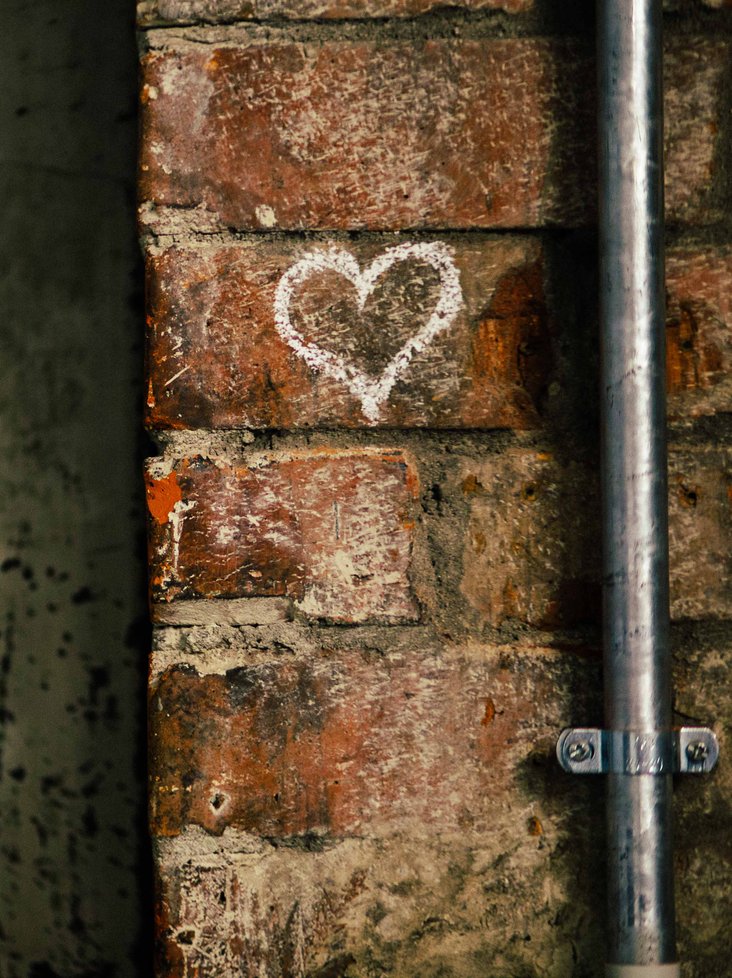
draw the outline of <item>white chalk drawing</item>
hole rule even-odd
[[[348,252],[334,248],[310,253],[288,269],[282,277],[276,291],[274,311],[276,327],[280,335],[311,368],[343,383],[361,403],[364,416],[373,423],[379,419],[381,408],[398,380],[407,369],[414,355],[423,351],[436,336],[450,327],[464,302],[459,274],[447,246],[440,242],[402,244],[387,250],[362,272],[354,256]],[[360,370],[345,357],[305,340],[291,322],[290,307],[294,292],[311,276],[319,272],[333,271],[350,281],[356,290],[358,308],[362,311],[379,278],[394,265],[409,260],[428,263],[439,274],[440,294],[434,309],[426,323],[407,341],[390,361],[376,380]]]

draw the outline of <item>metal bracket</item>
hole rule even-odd
[[[717,762],[719,751],[717,739],[713,731],[705,727],[682,727],[672,730],[647,732],[602,730],[597,728],[567,728],[561,733],[557,745],[557,756],[560,764],[565,771],[576,774],[601,774],[656,775],[685,773],[700,774],[711,772]]]

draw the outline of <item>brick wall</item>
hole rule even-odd
[[[162,452],[148,464],[152,612],[156,627],[150,682],[151,811],[158,879],[159,978],[589,977],[602,959],[602,786],[563,776],[553,757],[556,735],[567,724],[601,722],[598,625],[600,582],[597,457],[592,23],[578,4],[562,15],[537,0],[467,0],[446,11],[432,0],[144,0],[138,8],[142,39],[140,217],[148,274],[148,421]],[[731,240],[727,230],[730,22],[717,3],[669,4],[666,61],[671,580],[677,719],[713,722],[723,744],[732,709],[728,655],[732,615]],[[678,788],[678,847],[681,948],[688,978],[731,975],[725,934],[732,909],[732,781],[723,762],[714,777]]]

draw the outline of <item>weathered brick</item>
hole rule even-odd
[[[594,209],[594,124],[592,56],[568,41],[539,39],[298,43],[249,41],[232,31],[218,45],[171,40],[163,31],[149,35],[154,49],[143,58],[141,188],[142,220],[161,230],[165,223],[155,208],[195,209],[196,226],[247,228],[335,229],[478,228],[577,224],[589,220]],[[722,124],[720,91],[729,54],[729,42],[686,37],[669,45],[666,61],[667,96],[666,171],[668,215],[674,221],[702,221],[719,217],[724,209],[714,195],[722,192],[717,165]]]
[[[493,624],[513,618],[546,628],[599,620],[601,576],[599,490],[598,473],[580,462],[559,461],[550,454],[518,451],[480,463],[463,465],[462,490],[472,503],[465,544],[462,592],[481,619]],[[669,472],[671,613],[675,619],[732,618],[732,482],[729,450],[671,450]]]
[[[288,596],[303,615],[343,622],[413,620],[418,614],[408,578],[414,526],[414,501],[417,488],[415,473],[398,451],[315,451],[289,454],[255,456],[242,465],[200,458],[182,459],[170,465],[154,461],[149,468],[148,491],[152,600]]]
[[[589,911],[597,902],[597,880],[602,876],[603,779],[564,776],[552,755],[557,730],[567,724],[601,722],[597,663],[545,650],[472,650],[471,659],[485,662],[488,688],[497,671],[505,677],[500,692],[522,710],[526,696],[523,685],[542,693],[528,708],[536,724],[532,731],[518,730],[518,745],[505,730],[505,749],[516,753],[499,792],[493,784],[481,802],[491,814],[489,821],[451,831],[452,823],[437,827],[412,820],[395,834],[376,831],[345,839],[305,837],[276,846],[230,830],[220,839],[193,832],[156,843],[160,877],[160,978],[233,978],[250,974],[262,978],[324,978],[340,974],[398,975],[402,978],[483,978],[487,975],[590,974],[603,953],[602,916]],[[728,977],[726,934],[732,907],[732,893],[726,883],[732,871],[732,816],[726,800],[732,787],[732,772],[722,763],[713,776],[678,785],[674,807],[678,825],[675,853],[679,890],[679,935],[690,978]],[[692,650],[686,640],[675,665],[679,723],[690,716],[713,720],[724,749],[732,715],[729,647],[711,645],[697,636]],[[549,703],[543,696],[547,677],[557,689]],[[457,754],[455,765],[469,767],[465,757]],[[496,718],[506,702],[496,698]],[[571,715],[566,712],[565,699],[575,703]]]
[[[137,8],[138,24],[143,27],[160,24],[220,23],[275,18],[284,18],[292,20],[399,17],[419,15],[446,6],[445,0],[140,0]],[[534,0],[451,0],[449,7],[467,10],[498,9],[513,13],[524,11],[533,6]]]
[[[283,275],[305,257],[348,251],[364,270],[395,246],[393,241],[360,240],[343,247],[263,240],[150,251],[148,256],[149,352],[148,423],[153,427],[214,427],[287,428],[373,425],[527,429],[541,424],[547,389],[555,378],[567,389],[575,381],[577,365],[573,360],[570,377],[557,374],[553,347],[569,340],[558,336],[553,323],[564,321],[561,312],[547,311],[544,289],[544,254],[536,239],[525,237],[459,237],[438,246],[447,250],[460,277],[463,300],[454,320],[412,359],[373,419],[364,415],[362,402],[344,380],[313,369],[276,329],[275,296]],[[395,263],[380,276],[361,311],[353,284],[332,270],[315,270],[294,294],[290,306],[291,320],[304,337],[356,367],[371,382],[376,382],[397,350],[426,325],[439,299],[439,275],[430,265],[413,257]],[[732,253],[728,248],[672,248],[667,258],[669,408],[675,418],[732,410],[732,384],[727,367],[732,349]]]
[[[600,875],[600,846],[590,847],[584,820],[581,840],[568,847],[563,818],[546,818],[541,804],[497,807],[491,831],[485,839],[404,837],[380,840],[342,839],[317,852],[287,847],[254,854],[216,856],[200,867],[180,858],[165,860],[161,893],[159,978],[340,978],[371,975],[428,978],[531,974],[539,966],[546,975],[570,975],[578,963],[589,975],[591,959],[601,960],[602,939],[598,920],[590,921],[580,899],[592,899],[588,877]],[[531,836],[528,825],[540,825],[541,835]]]
[[[671,452],[669,458],[670,597],[672,616],[677,619],[732,618],[732,453],[727,449],[703,449],[698,451]]]
[[[164,864],[161,892],[159,978],[333,978],[373,975],[425,978],[531,974],[538,965],[547,974],[571,974],[578,960],[590,972],[591,959],[602,960],[599,921],[590,921],[581,904],[590,874],[600,874],[598,845],[593,852],[585,836],[571,847],[564,844],[562,820],[548,820],[541,811],[541,836],[531,836],[527,827],[533,817],[529,805],[511,813],[517,820],[509,826],[506,806],[497,810],[491,834],[484,840],[401,837],[379,841],[350,839],[338,841],[321,851],[309,852],[290,847],[256,854],[213,857],[203,867],[169,859]],[[579,931],[584,935],[581,945],[574,940]],[[552,887],[544,885],[551,873]]]
[[[228,827],[272,838],[316,833],[336,836],[380,834],[414,822],[440,832],[481,831],[490,825],[497,798],[566,709],[571,664],[550,657],[540,666],[535,653],[524,660],[488,651],[462,653],[420,648],[386,655],[381,651],[330,650],[325,646],[319,654],[233,668],[222,674],[199,675],[193,666],[172,666],[159,677],[151,690],[151,824],[155,835],[175,836],[192,823],[218,835]]]
[[[463,652],[419,648],[419,654],[404,656],[391,666],[398,688],[408,670],[430,675],[435,688],[428,697],[425,683],[394,724],[384,670],[390,669],[390,656],[374,656],[378,666],[368,668],[368,694],[384,685],[387,710],[374,729],[393,723],[398,745],[392,746],[391,727],[379,750],[410,779],[413,752],[425,771],[425,756],[453,749],[451,765],[462,777],[455,791],[466,807],[456,821],[457,798],[449,799],[442,777],[427,788],[439,808],[426,816],[405,796],[392,822],[373,820],[349,839],[312,832],[280,841],[230,829],[221,837],[190,828],[175,838],[158,838],[156,847],[159,877],[159,971],[160,978],[232,978],[244,974],[267,978],[327,976],[340,972],[396,974],[408,978],[436,978],[447,972],[467,978],[484,978],[487,973],[518,974],[540,965],[569,974],[579,958],[590,972],[592,956],[601,954],[601,915],[588,915],[601,869],[602,779],[574,779],[561,773],[552,754],[557,732],[565,725],[602,722],[597,662],[550,650],[471,647]],[[727,927],[731,899],[723,884],[732,864],[729,805],[730,773],[723,767],[676,800],[680,827],[676,854],[682,891],[696,900],[680,905],[680,937],[697,964],[691,978],[722,974],[713,937]],[[730,715],[729,650],[694,641],[693,652],[677,635],[678,716],[709,717],[710,702],[723,745]],[[341,650],[326,649],[309,663],[310,674],[320,676],[319,697],[308,697],[308,710],[319,704],[352,695],[363,674]],[[196,719],[204,737],[226,741],[225,713],[208,718],[209,700],[201,693],[197,704],[174,697],[192,731]],[[348,758],[350,774],[362,760],[378,794],[384,781],[375,775],[374,749]],[[187,745],[182,756],[187,776],[169,782],[183,793],[198,790]],[[300,711],[293,703],[278,709],[299,739],[305,739]],[[486,760],[481,717],[491,726],[502,722],[491,757]],[[161,679],[162,685],[186,677],[190,688],[210,678],[173,669]],[[700,916],[697,900],[717,886],[724,896]],[[236,686],[239,674],[220,675],[213,710],[220,706],[219,692]],[[414,722],[415,738],[407,742],[414,700],[423,720]],[[447,703],[441,706],[439,679],[449,673]],[[253,683],[245,711],[254,711],[259,684]],[[234,746],[212,759],[223,771]],[[482,792],[476,793],[477,767],[485,768]],[[466,737],[459,739],[453,718],[464,724]],[[494,766],[506,752],[512,756],[503,769]],[[325,731],[336,717],[330,712],[319,728]],[[318,783],[309,798],[323,797],[324,787]],[[465,749],[472,737],[479,750]],[[254,673],[261,681],[267,664]],[[253,733],[260,745],[264,729]],[[289,776],[305,769],[292,765]]]
[[[447,256],[461,282],[453,317],[408,364],[374,414],[364,415],[373,383],[383,382],[397,353],[428,327],[443,293],[438,271],[417,254],[398,260],[376,280],[361,310],[354,284],[331,268],[315,270],[293,291],[287,314],[304,342],[317,345],[363,375],[344,377],[312,368],[278,330],[275,319],[275,294],[288,268],[313,256],[353,255],[365,274],[375,260],[409,246],[370,240],[341,247],[265,240],[212,247],[172,248],[148,257],[149,345],[148,423],[155,427],[219,427],[284,428],[371,425],[526,429],[538,425],[542,397],[552,375],[552,346],[544,296],[542,251],[533,238],[461,238],[449,244],[422,241],[416,246]]]
[[[729,370],[732,359],[732,251],[728,246],[701,249],[688,247],[670,249],[667,255],[667,371],[670,413],[672,417],[690,417],[732,410],[732,375]]]

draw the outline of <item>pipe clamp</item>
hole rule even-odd
[[[719,751],[717,738],[711,729],[704,727],[682,727],[673,730],[653,731],[649,732],[604,730],[596,728],[567,728],[561,733],[557,745],[557,757],[562,768],[569,773],[586,774],[662,775],[684,773],[701,774],[710,772],[717,762]]]

